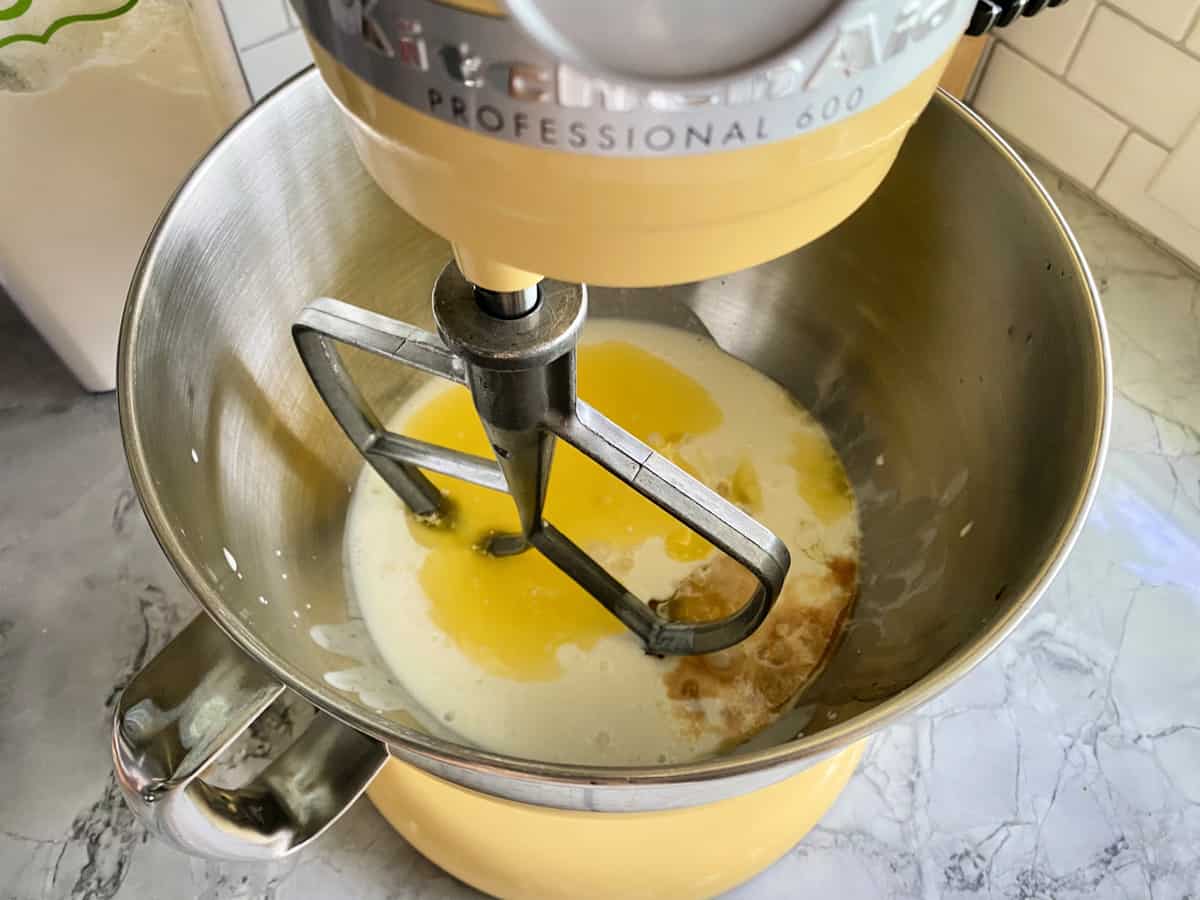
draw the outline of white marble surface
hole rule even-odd
[[[781,862],[730,896],[747,899],[809,897],[1165,898],[1200,898],[1200,286],[1194,276],[1050,177],[1101,282],[1113,339],[1118,385],[1112,448],[1101,493],[1076,551],[1048,595],[1016,634],[973,674],[930,706],[877,738],[851,785],[822,824]],[[310,850],[270,868],[191,860],[149,838],[125,808],[110,776],[106,732],[117,690],[195,611],[147,532],[125,473],[112,397],[84,396],[9,306],[0,308],[0,896],[18,898],[410,898],[478,896],[419,857],[363,802]],[[273,734],[290,731],[286,717],[265,724],[242,753],[259,756]]]

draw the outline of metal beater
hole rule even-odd
[[[452,260],[437,278],[432,296],[437,335],[337,300],[321,299],[304,308],[292,329],[297,348],[321,396],[358,450],[416,516],[447,515],[446,500],[421,470],[426,469],[512,495],[522,533],[493,535],[483,549],[498,557],[534,548],[580,585],[640,638],[647,652],[664,656],[716,652],[744,640],[765,620],[777,597],[790,564],[788,549],[772,532],[576,396],[576,343],[587,312],[586,286],[545,279],[525,290],[500,293],[472,285]],[[561,438],[744,566],[757,579],[757,587],[742,608],[720,620],[684,624],[660,616],[543,516],[556,438]],[[496,458],[486,459],[387,431],[343,366],[336,343],[354,346],[468,387]]]

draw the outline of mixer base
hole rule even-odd
[[[368,796],[391,825],[424,856],[457,878],[493,896],[505,898],[694,898],[711,897],[744,882],[776,861],[805,836],[833,804],[860,760],[866,744],[862,741],[782,781],[752,793],[700,806],[652,812],[614,813],[571,811],[523,804],[478,793],[450,783],[392,758],[369,787]]]

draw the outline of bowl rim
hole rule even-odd
[[[1080,533],[1098,488],[1111,428],[1113,383],[1109,341],[1097,287],[1078,242],[1052,198],[1013,148],[975,112],[940,88],[931,99],[953,112],[1007,158],[1050,215],[1073,260],[1076,278],[1085,290],[1096,359],[1099,409],[1086,469],[1070,511],[1051,548],[1018,599],[985,630],[912,685],[874,707],[822,731],[759,750],[684,764],[614,767],[546,762],[484,751],[405,727],[311,678],[257,638],[252,629],[225,604],[196,561],[190,558],[170,524],[151,474],[141,437],[142,425],[134,400],[139,380],[132,350],[138,339],[145,300],[158,263],[158,249],[178,210],[242,130],[255,127],[256,120],[290,95],[323,89],[317,71],[308,68],[280,86],[230,127],[188,173],[155,224],[136,267],[123,314],[118,347],[117,390],[121,436],[135,491],[157,542],[182,582],[230,639],[290,689],[327,714],[399,751],[408,760],[467,770],[478,775],[547,783],[567,787],[618,786],[628,788],[702,783],[798,764],[814,763],[865,738],[925,704],[970,672],[1018,626],[1057,575]]]

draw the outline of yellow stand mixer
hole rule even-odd
[[[592,4],[555,0],[294,0],[322,76],[343,112],[357,154],[377,183],[412,217],[453,244],[453,260],[431,284],[436,334],[333,299],[316,299],[293,322],[293,337],[315,386],[353,445],[413,513],[433,519],[455,515],[424,473],[434,471],[513,495],[520,530],[487,537],[488,553],[541,553],[587,590],[657,655],[707,653],[745,639],[767,616],[789,566],[788,549],[766,528],[575,397],[575,343],[587,312],[588,286],[651,288],[713,278],[787,254],[848,218],[882,182],[962,34],[1042,9],[1045,0],[765,0],[746,6],[711,0]],[[281,554],[271,529],[283,523],[336,545],[345,473],[361,466],[310,392],[302,370],[274,344],[294,317],[293,295],[266,298],[274,306],[246,330],[242,294],[233,297],[237,327],[215,327],[217,302],[273,266],[302,268],[326,246],[400,214],[368,190],[382,217],[304,215],[310,207],[243,190],[245,172],[271,172],[310,199],[324,195],[318,180],[348,157],[281,153],[280,171],[254,168],[264,145],[292,137],[314,89],[310,78],[261,107],[213,153],[167,215],[136,280],[123,335],[122,416],[135,483],[160,541],[219,626],[201,616],[128,686],[113,714],[117,777],[136,811],[182,849],[218,858],[273,859],[309,842],[365,789],[385,817],[423,854],[464,881],[502,897],[710,897],[752,876],[790,849],[828,810],[859,761],[863,729],[811,756],[746,763],[759,746],[689,767],[619,770],[556,765],[458,747],[367,701],[356,705],[331,688],[323,650],[295,625],[314,606],[312,622],[341,622],[347,611],[333,556],[298,553],[272,607],[251,583]],[[682,623],[657,613],[542,516],[555,442],[563,439],[746,567],[757,587],[725,620]],[[366,398],[381,384],[356,384],[337,349],[340,343],[469,387],[494,457],[470,456],[385,430]],[[951,681],[997,642],[1043,586],[1087,503],[1033,513],[1057,543],[1027,554],[1051,561],[1014,576],[1005,561],[983,561],[1013,583],[986,592],[996,623],[964,604],[971,621],[939,683]],[[324,710],[315,725],[247,787],[229,791],[204,782],[205,766],[284,690],[284,682]],[[993,232],[1057,220],[1007,155],[995,166],[1018,184]],[[235,238],[244,233],[304,230],[312,237],[295,255],[241,258]],[[406,219],[422,252],[369,263],[390,288],[400,266],[439,242]],[[1062,266],[1079,265],[1070,238],[1046,231],[1013,255],[1050,247]],[[183,213],[206,204],[225,218],[203,234],[232,244],[212,253]],[[302,282],[306,300],[335,280],[323,259]],[[876,247],[912,195],[904,193],[862,246]],[[1055,279],[1048,295],[1083,309],[1083,289]],[[189,477],[179,500],[158,482],[175,465]],[[960,129],[999,160],[982,125]],[[1062,331],[1066,350],[1092,340],[1092,330]],[[1077,457],[1095,461],[1102,442],[1081,439]],[[1070,408],[1104,410],[1100,388]],[[335,190],[364,180],[354,160]],[[200,420],[207,441],[161,449],[172,438],[194,441]],[[303,678],[288,668],[288,654],[305,654]],[[767,749],[797,736],[761,733]],[[929,668],[949,657],[931,643]],[[954,198],[970,193],[960,170]],[[219,289],[200,276],[230,275]],[[179,328],[157,311],[190,318]],[[227,573],[210,541],[220,537]]]
[[[790,563],[786,546],[762,525],[575,397],[575,343],[587,309],[586,284],[641,287],[699,281],[778,257],[824,234],[856,210],[885,177],[910,126],[924,109],[961,33],[1012,20],[1023,4],[975,4],[973,0],[775,0],[743,6],[721,2],[586,4],[560,0],[296,0],[318,67],[342,109],[359,157],[379,185],[416,220],[453,242],[454,256],[432,290],[437,336],[329,298],[306,307],[294,329],[297,346],[321,395],[357,448],[416,515],[451,516],[422,468],[512,494],[523,533],[490,537],[486,549],[497,556],[535,548],[586,589],[657,654],[706,653],[734,645],[756,630],[772,607]],[[567,894],[596,896],[689,895],[735,885],[788,849],[833,802],[862,752],[856,746],[765,790],[706,806],[652,813],[595,815],[522,805],[470,792],[395,761],[378,777],[370,794],[383,813],[421,851],[466,881],[502,896]],[[556,436],[568,442],[744,565],[759,584],[741,610],[721,621],[683,624],[661,618],[542,516]],[[355,346],[469,387],[496,459],[473,457],[385,431],[339,361],[337,342]],[[729,828],[764,834],[753,852],[723,853]],[[490,822],[487,846],[467,841],[455,821]],[[520,862],[523,847],[541,847],[535,874]],[[688,849],[677,859],[662,850],[666,835]],[[644,884],[639,855],[656,871],[656,885]],[[701,890],[691,859],[707,859]]]

